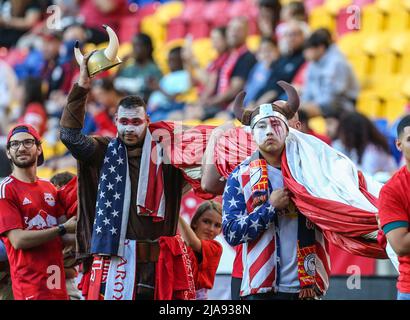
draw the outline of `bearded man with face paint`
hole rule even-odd
[[[84,122],[85,106],[91,83],[87,67],[89,55],[84,57],[80,70],[80,77],[78,83],[74,85],[69,95],[61,120],[61,139],[78,161],[78,194],[79,198],[78,221],[76,236],[77,244],[77,258],[85,263],[90,283],[89,290],[82,290],[88,299],[153,299],[155,288],[155,269],[159,254],[158,238],[162,236],[172,236],[176,233],[181,196],[185,182],[181,171],[168,164],[162,165],[163,189],[164,197],[163,216],[153,216],[152,212],[142,212],[137,204],[140,194],[147,193],[147,189],[140,186],[141,174],[144,175],[143,150],[148,143],[146,139],[150,134],[145,102],[138,96],[128,96],[120,100],[115,120],[118,133],[115,139],[99,136],[87,136],[80,133]],[[118,218],[122,219],[119,225],[115,225]]]
[[[246,126],[250,126],[251,132],[258,149],[234,169],[227,180],[223,196],[223,233],[228,243],[233,246],[243,244],[242,262],[244,267],[240,293],[241,299],[256,300],[287,300],[310,299],[323,295],[326,289],[317,269],[317,249],[316,244],[317,236],[321,237],[320,231],[303,215],[298,210],[290,198],[290,191],[285,187],[281,169],[282,157],[290,127],[289,120],[294,120],[299,106],[299,98],[294,88],[281,80],[278,84],[288,93],[289,101],[276,101],[271,104],[263,104],[252,110],[243,110],[242,106],[244,93],[238,95],[235,102],[235,116]]]

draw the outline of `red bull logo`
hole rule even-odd
[[[48,214],[44,210],[40,210],[38,214],[34,217],[32,219],[28,220],[30,218],[26,217],[25,218],[25,222],[27,226],[26,229],[29,230],[40,230],[49,228],[57,225],[57,219],[54,217]]]
[[[48,205],[53,207],[54,205],[55,207],[55,200],[52,194],[50,193],[44,193],[44,199]]]

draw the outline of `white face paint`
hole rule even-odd
[[[137,108],[127,109],[120,106],[118,110],[117,117],[117,129],[120,136],[126,135],[130,135],[141,136],[143,132],[146,127],[147,123],[145,112],[143,108]]]
[[[287,135],[287,130],[286,126],[282,121],[277,118],[273,117],[268,117],[270,118],[265,118],[258,121],[252,131],[253,137],[256,143],[260,146],[266,143],[268,139],[274,143],[278,143],[282,144],[285,140]]]

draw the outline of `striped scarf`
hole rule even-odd
[[[128,162],[127,148],[119,138],[111,140],[106,151],[104,161],[101,170],[97,195],[96,211],[91,242],[91,253],[109,255],[124,256],[124,245],[128,222],[131,197],[131,185]],[[137,214],[152,217],[154,221],[163,221],[165,214],[165,202],[163,172],[163,151],[161,145],[152,139],[151,133],[147,130],[141,157],[141,164],[138,182],[137,203]]]
[[[293,212],[297,213],[298,221],[298,235],[297,248],[298,270],[298,276],[301,289],[308,288],[313,288],[315,284],[315,277],[316,273],[315,266],[316,255],[315,238],[315,229],[313,224],[303,215],[298,211],[293,202],[291,202],[289,207],[276,213],[275,222],[275,241],[271,243],[276,246],[277,256],[280,261],[280,246],[281,240],[286,241],[286,239],[280,239],[277,226],[279,225],[278,219],[278,215]],[[243,188],[250,188],[250,197],[247,202],[247,207],[250,213],[257,207],[268,200],[270,192],[270,184],[268,175],[267,162],[258,151],[251,156],[249,164],[249,174],[250,180]],[[280,272],[280,264],[277,264],[276,272],[278,276]],[[279,283],[279,278],[277,275],[276,282]]]

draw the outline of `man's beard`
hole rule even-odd
[[[15,165],[17,167],[22,169],[29,168],[35,165],[36,161],[36,159],[34,156],[28,159],[23,161],[19,161],[17,158],[17,156],[11,158],[13,159],[11,160],[14,166]]]
[[[123,143],[129,148],[141,147],[143,143],[144,139],[139,136],[136,136],[135,134],[135,138],[132,143],[126,141],[125,134],[121,134],[123,135],[119,135]]]

